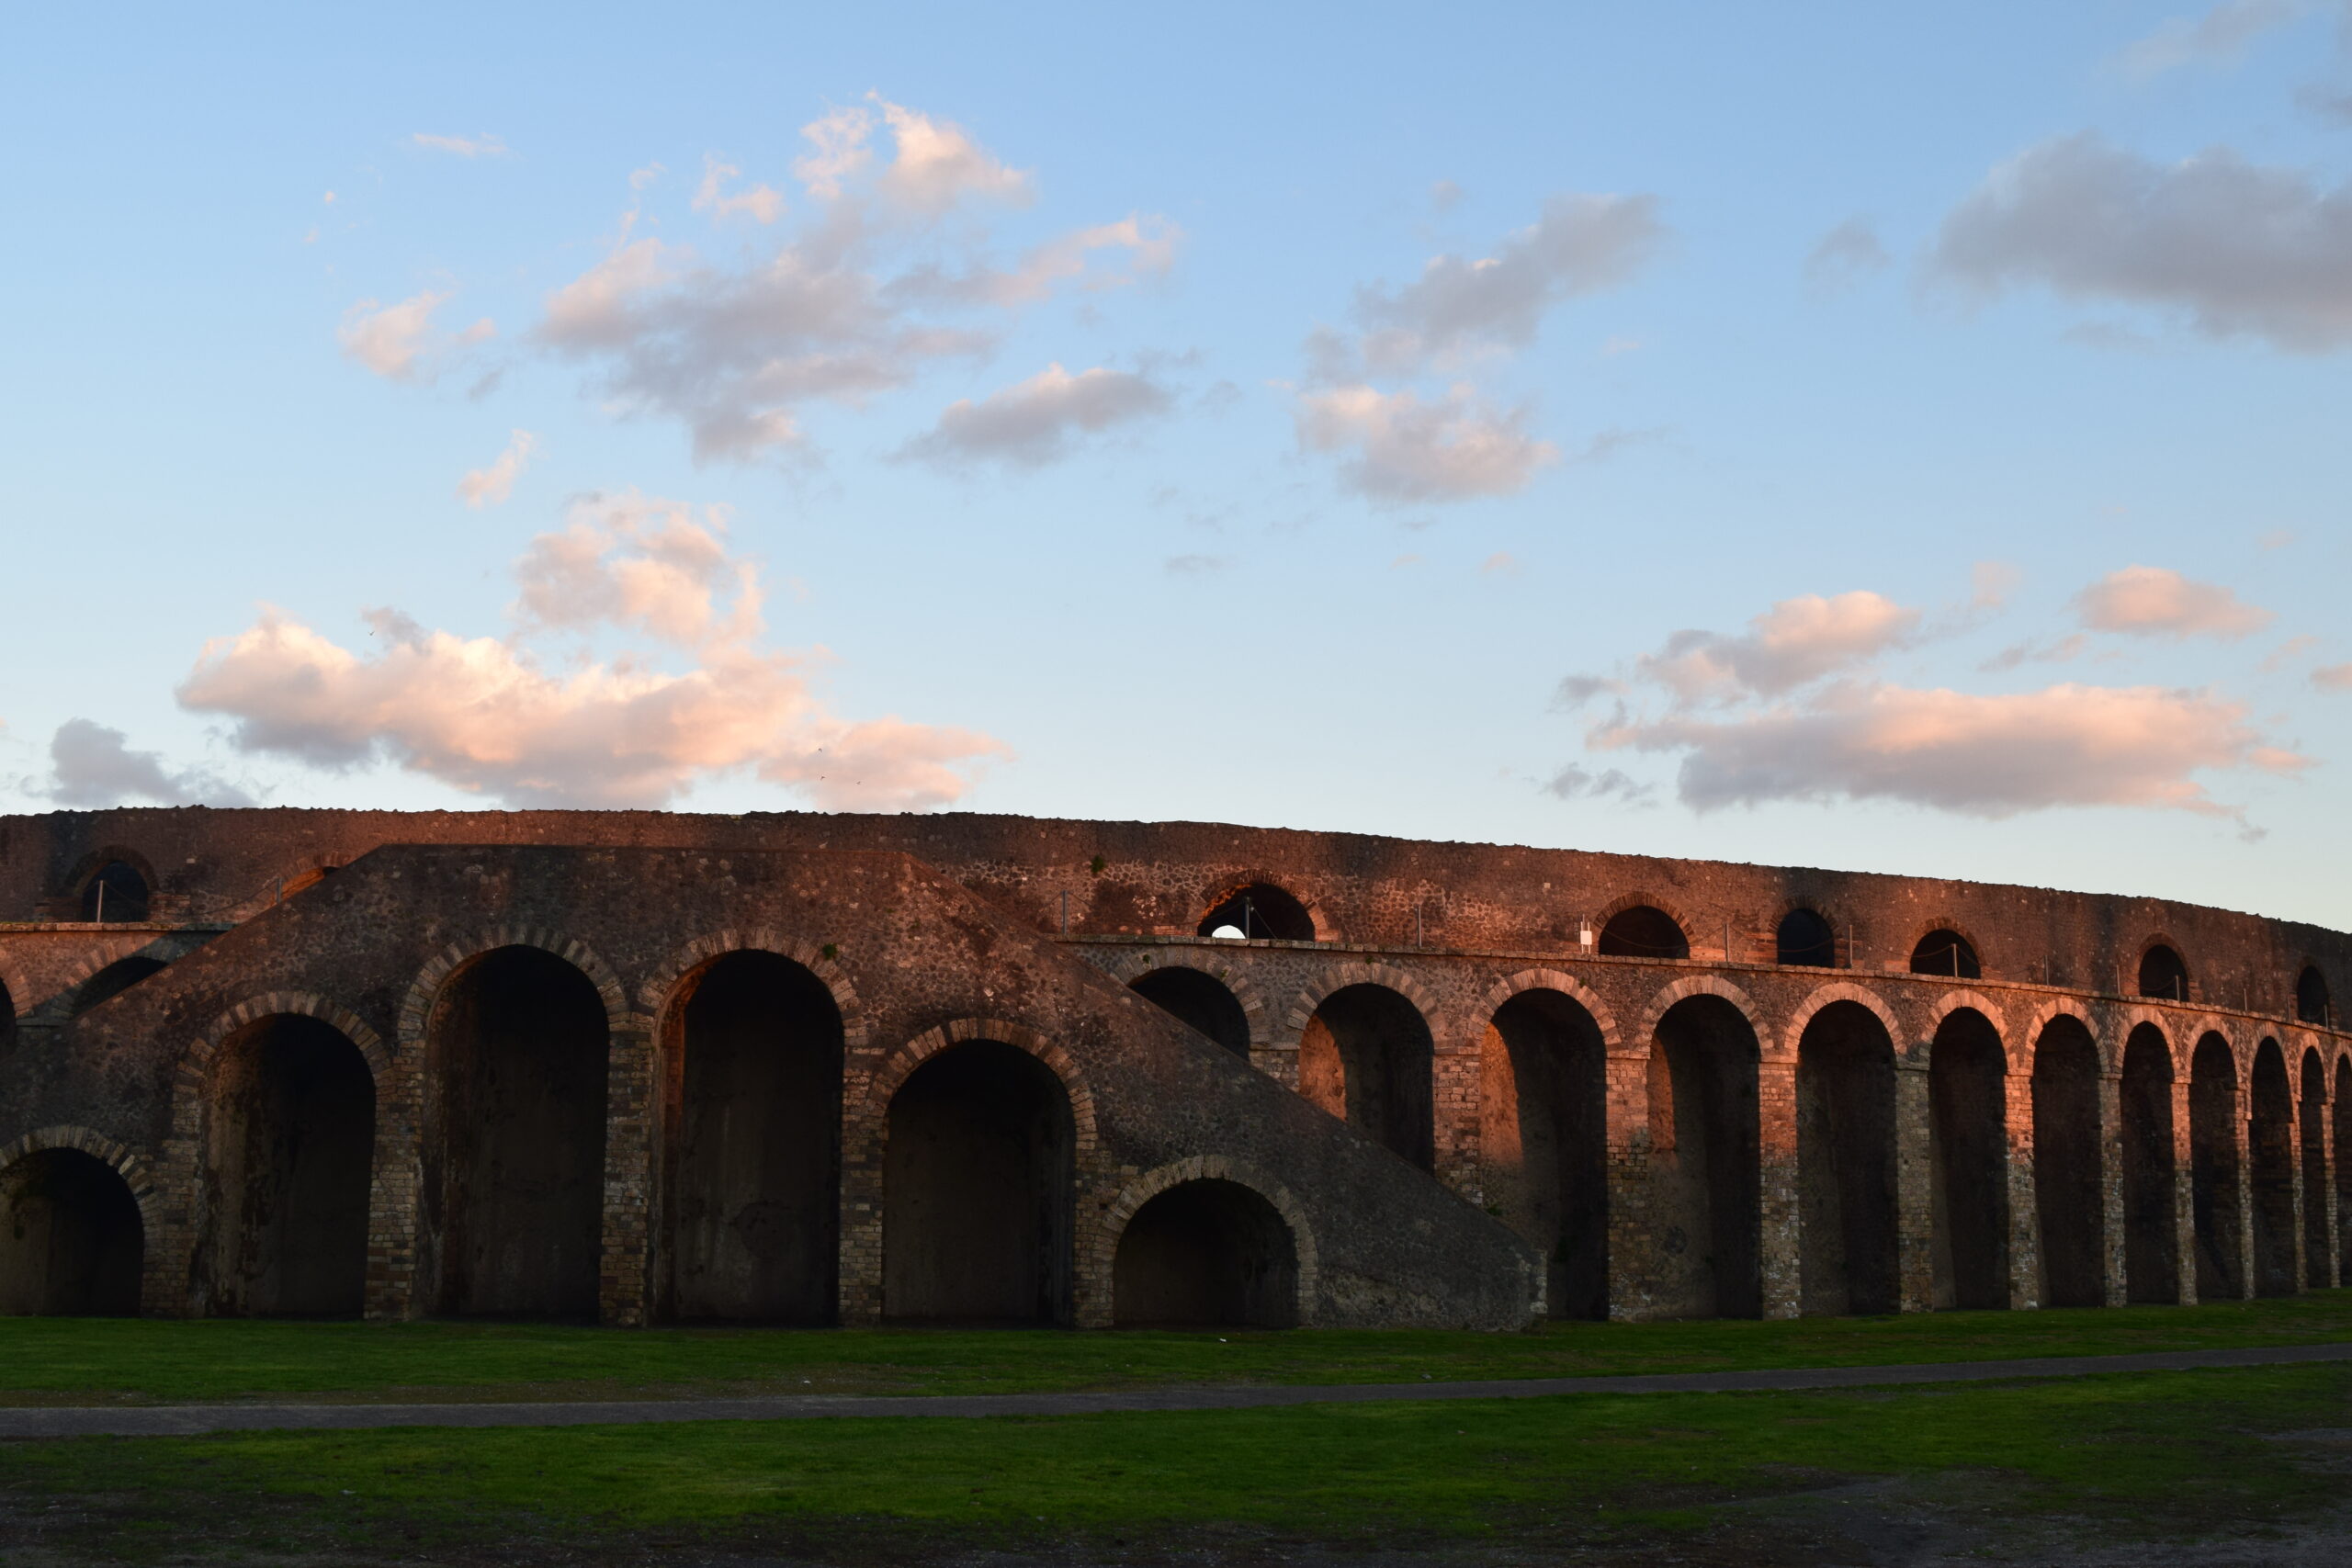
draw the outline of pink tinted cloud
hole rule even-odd
[[[2273,618],[2271,612],[2242,601],[2225,586],[2195,581],[2167,569],[2133,565],[2111,573],[2076,595],[2075,604],[2083,624],[2094,630],[2178,639],[2205,635],[2234,641],[2259,629]]]

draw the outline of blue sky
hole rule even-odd
[[[17,159],[0,411],[14,491],[10,657],[0,664],[0,789],[13,809],[184,798],[303,805],[648,804],[728,810],[812,805],[1207,819],[1959,875],[2171,896],[2352,926],[2352,635],[2338,623],[2352,558],[2344,415],[2352,331],[2352,59],[2335,7],[2235,0],[2218,7],[1208,7],[1122,17],[1097,7],[897,8],[884,16],[700,8],[28,16],[0,73],[0,110]]]

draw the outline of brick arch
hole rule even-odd
[[[2193,1017],[2184,1026],[2177,1010],[2171,1012],[2133,1002],[2109,1010],[2110,1031],[2114,1037],[2114,1071],[2120,1073],[2123,1054],[2132,1033],[2143,1024],[2153,1027],[2163,1043],[2176,1080],[2185,1079],[2195,1043],[2206,1031],[2204,1021]],[[2184,1036],[2191,1043],[2185,1052],[2180,1043]]]
[[[1248,868],[1209,885],[1209,890],[1188,917],[1188,936],[1204,916],[1228,898],[1252,886],[1261,885],[1278,888],[1299,903],[1310,920],[1316,942],[1335,942],[1341,940],[1341,932],[1317,898],[1296,889],[1285,876],[1261,868]]]
[[[1358,984],[1374,984],[1400,994],[1419,1010],[1437,1047],[1442,1050],[1452,1034],[1437,1001],[1423,984],[1411,974],[1395,965],[1353,961],[1330,964],[1317,978],[1299,990],[1287,1007],[1282,1023],[1282,1038],[1289,1046],[1297,1047],[1321,1003],[1336,992]]]
[[[1975,929],[1969,923],[1952,916],[1939,914],[1914,922],[1901,950],[1901,960],[1907,973],[1912,953],[1929,934],[1939,930],[1953,931],[1964,939],[1974,952],[1981,972],[1989,974],[1991,966],[1986,945]]]
[[[1715,996],[1731,1003],[1746,1018],[1757,1041],[1760,1058],[1772,1060],[1774,1033],[1763,1021],[1759,1008],[1747,993],[1730,982],[1711,975],[1700,975],[1675,981],[1661,988],[1645,1006],[1630,1053],[1647,1056],[1655,1041],[1657,1029],[1667,1013],[1677,1004],[1694,996]]]
[[[128,1145],[88,1128],[72,1124],[57,1124],[30,1131],[0,1146],[0,1170],[4,1170],[29,1154],[64,1148],[90,1155],[113,1168],[125,1182],[141,1212],[145,1250],[151,1261],[155,1255],[157,1228],[161,1219],[155,1179],[149,1161]]]
[[[1238,966],[1219,961],[1209,961],[1194,948],[1165,956],[1153,949],[1125,951],[1099,962],[1104,973],[1126,987],[1147,975],[1171,968],[1189,968],[1215,978],[1230,991],[1241,1007],[1249,1023],[1250,1043],[1254,1047],[1271,1043],[1270,1010],[1263,993],[1250,976]]]
[[[448,980],[479,959],[504,947],[526,946],[546,951],[571,964],[588,977],[605,1006],[608,1028],[614,1034],[649,1030],[650,1020],[629,1011],[626,990],[615,970],[587,944],[543,927],[492,927],[472,940],[450,944],[427,961],[412,984],[401,1006],[396,1033],[397,1048],[402,1053],[424,1044],[435,1005]]]
[[[2018,1046],[2026,1072],[2030,1075],[2037,1054],[2040,1039],[2049,1024],[2060,1016],[2071,1017],[2082,1024],[2090,1035],[2103,1076],[2120,1073],[2120,1064],[2108,1030],[2102,1028],[2097,1014],[2085,1001],[2069,996],[2045,999],[2027,1020]]]
[[[77,903],[87,882],[108,863],[119,862],[131,867],[145,881],[151,900],[160,890],[160,877],[153,863],[143,853],[118,841],[99,845],[79,857],[60,891],[62,896]]]
[[[1593,930],[1596,953],[1600,934],[1611,918],[1627,909],[1641,907],[1654,908],[1668,916],[1682,932],[1687,948],[1696,949],[1694,922],[1681,906],[1645,891],[1635,890],[1625,894],[1605,905],[1593,915]]]
[[[1129,1181],[1111,1202],[1091,1239],[1099,1278],[1107,1283],[1113,1279],[1117,1247],[1128,1224],[1144,1204],[1165,1190],[1195,1179],[1223,1179],[1249,1189],[1272,1204],[1289,1228],[1296,1259],[1296,1313],[1298,1326],[1311,1326],[1318,1293],[1317,1245],[1305,1210],[1289,1189],[1254,1166],[1222,1155],[1193,1156],[1159,1166]]]
[[[11,1018],[17,1021],[31,1019],[37,1010],[31,1000],[31,987],[21,968],[5,945],[0,945],[0,987],[6,987]],[[0,1025],[5,1025],[7,1020],[0,1020]]]
[[[382,1037],[356,1014],[315,993],[287,991],[258,994],[232,1007],[186,1049],[175,1070],[175,1089],[199,1089],[221,1047],[232,1034],[247,1024],[269,1016],[291,1014],[313,1018],[338,1030],[360,1051],[372,1077],[379,1086],[393,1065],[393,1053]]]
[[[113,940],[101,939],[101,950],[94,953],[86,951],[75,960],[59,988],[40,1006],[38,1012],[54,1022],[65,1022],[72,1015],[74,1000],[85,983],[98,973],[125,959],[141,955],[143,950],[156,944],[156,933],[132,931]],[[158,959],[167,967],[177,961],[177,957]]]
[[[1931,1062],[1934,1038],[1946,1020],[1958,1010],[1973,1010],[1984,1018],[1993,1028],[1999,1042],[2007,1074],[2014,1076],[2019,1072],[2018,1047],[2014,1039],[2006,1014],[1999,1005],[1978,991],[1963,987],[1947,991],[1928,1004],[1926,1034],[1916,1046],[1920,1061]],[[1928,926],[1927,930],[1941,929],[1940,924]]]
[[[1851,1002],[1861,1006],[1877,1017],[1886,1032],[1893,1052],[1899,1057],[1905,1055],[1905,1033],[1890,1005],[1875,992],[1849,981],[1835,981],[1815,987],[1798,1006],[1784,1029],[1780,1054],[1787,1060],[1796,1060],[1804,1032],[1815,1016],[1836,1002]]]
[[[811,972],[829,991],[842,1021],[845,1051],[862,1051],[867,1044],[868,1025],[853,981],[842,968],[819,946],[766,926],[707,932],[678,948],[639,986],[638,1000],[646,1017],[660,1020],[673,1009],[679,989],[696,970],[734,952],[757,952],[782,957]]]
[[[2194,1005],[2202,998],[2203,990],[2197,969],[2189,964],[2187,947],[2167,931],[2159,930],[2148,933],[2131,952],[2127,967],[2117,976],[2116,995],[2138,998],[2138,972],[2148,953],[2157,946],[2166,946],[2178,957],[2187,975],[2186,996],[2178,1005]]]
[[[865,1097],[873,1113],[872,1135],[878,1143],[890,1102],[899,1089],[923,1062],[954,1045],[975,1041],[994,1041],[1017,1047],[1046,1066],[1060,1080],[1070,1101],[1077,1139],[1078,1164],[1082,1180],[1088,1173],[1092,1152],[1099,1146],[1094,1100],[1087,1077],[1069,1053],[1032,1027],[1000,1019],[968,1016],[937,1026],[908,1040],[888,1054],[869,1077]]]
[[[1489,1021],[1512,998],[1532,990],[1552,990],[1565,995],[1583,1008],[1598,1026],[1607,1052],[1613,1055],[1621,1050],[1622,1035],[1612,1010],[1598,994],[1566,973],[1546,968],[1530,968],[1509,976],[1490,987],[1479,1004],[1483,1021]]]
[[[1803,909],[1818,915],[1831,927],[1833,968],[1850,967],[1854,949],[1853,915],[1833,908],[1829,900],[1805,896],[1792,896],[1767,908],[1767,922],[1759,936],[1769,948],[1769,956],[1757,956],[1754,962],[1777,964],[1779,925],[1791,914]],[[1845,964],[1838,964],[1838,946],[1841,937],[1847,950]],[[1743,961],[1726,953],[1727,962]]]

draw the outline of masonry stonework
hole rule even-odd
[[[388,1320],[512,1301],[622,1325],[694,1319],[862,1324],[923,1318],[1105,1326],[1167,1311],[1216,1322],[1515,1326],[1534,1318],[2097,1304],[2325,1287],[2344,1279],[2339,1082],[2352,1083],[2352,1048],[2327,999],[2352,987],[2352,939],[2320,928],[2153,899],[1878,875],[1222,827],[956,816],[396,813],[179,808],[0,818],[0,1311],[288,1311],[287,1260],[324,1244],[301,1214],[367,1216],[345,1311]],[[238,1145],[258,1093],[304,1105],[306,1058],[344,1053],[374,1091],[365,1190],[304,1199],[300,1133]],[[559,1041],[497,987],[506,953],[594,994],[585,1032]],[[84,889],[110,867],[147,886],[141,921],[86,921]],[[738,954],[725,1030],[690,1004]],[[521,1216],[555,1216],[595,1239],[576,1260]],[[1293,922],[1280,937],[1213,927],[1236,908]],[[734,1052],[800,1061],[794,1073],[706,1068]],[[1942,1039],[1980,1041],[1969,1072],[1936,1070]],[[300,1049],[243,1044],[282,1019]]]

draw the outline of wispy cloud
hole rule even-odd
[[[1344,487],[1376,502],[1403,504],[1456,501],[1516,493],[1540,470],[1560,460],[1557,446],[1527,434],[1525,410],[1498,411],[1460,389],[1435,402],[1425,402],[1410,389],[1385,393],[1359,384],[1299,395],[1294,412],[1299,445],[1311,451],[1345,455],[1339,472]]]
[[[776,222],[786,209],[782,194],[763,183],[729,195],[726,186],[741,176],[741,167],[721,161],[716,154],[706,154],[704,176],[691,202],[692,210],[709,213],[716,220],[738,215],[749,216],[763,225]]]
[[[31,791],[68,807],[96,808],[136,803],[165,806],[207,805],[225,807],[255,806],[255,798],[245,789],[208,770],[198,767],[171,768],[158,751],[130,750],[125,732],[79,717],[67,720],[55,730],[50,748],[51,772],[47,780],[32,782]]]
[[[977,400],[960,400],[944,412],[932,428],[905,444],[899,456],[951,468],[989,461],[1035,468],[1065,457],[1080,439],[1168,413],[1174,401],[1169,389],[1148,375],[1097,367],[1071,375],[1054,363],[1035,376]]]
[[[514,484],[536,450],[537,437],[528,430],[514,429],[507,446],[488,467],[467,471],[459,480],[456,491],[468,505],[476,508],[503,503],[510,497]]]
[[[187,708],[230,717],[237,748],[334,770],[385,762],[518,806],[656,807],[668,803],[704,779],[745,773],[802,793],[825,808],[909,808],[943,805],[962,795],[977,765],[1009,754],[1001,742],[972,731],[897,719],[845,720],[820,700],[807,672],[817,657],[764,649],[760,572],[726,545],[724,515],[631,493],[578,502],[565,529],[537,537],[516,567],[515,629],[502,637],[429,631],[394,610],[368,614],[381,646],[357,653],[274,608],[240,635],[209,641],[177,694]],[[593,656],[590,637],[638,636],[650,643],[608,660]],[[567,656],[549,663],[538,649],[548,636],[572,639]]]
[[[2198,16],[2169,17],[2152,32],[2132,42],[2117,55],[2114,64],[2127,74],[2144,79],[2188,66],[2225,62],[2239,57],[2255,39],[2300,17],[2312,8],[2301,0],[2225,0]]]
[[[419,132],[412,134],[413,145],[428,150],[448,153],[466,158],[509,155],[510,150],[499,136],[487,133],[477,135],[447,135]]]
[[[1828,293],[1845,289],[1890,265],[1892,258],[1871,225],[1860,218],[1849,218],[1825,233],[1807,255],[1804,269],[1805,283],[1816,292]]]
[[[2091,630],[2178,639],[2202,636],[2235,641],[2257,630],[2274,619],[2270,611],[2243,602],[2227,587],[2188,580],[2175,570],[2133,565],[2107,575],[2076,595],[2074,604],[2084,625]]]
[[[484,317],[457,333],[445,333],[435,328],[432,317],[451,294],[426,291],[388,306],[373,299],[362,299],[348,310],[338,331],[338,342],[346,356],[377,375],[396,381],[425,381],[436,378],[448,353],[487,341],[496,335],[494,322]]]

